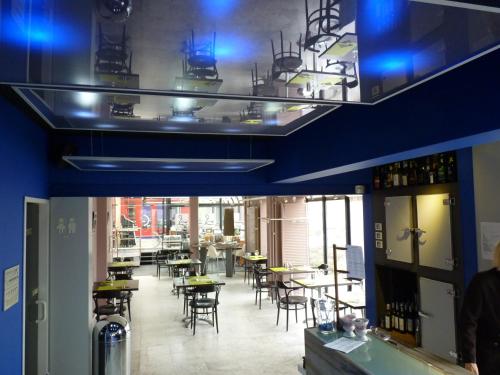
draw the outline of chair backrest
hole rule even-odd
[[[218,253],[214,245],[209,245],[207,249],[207,256],[210,257],[218,257]]]
[[[114,276],[115,280],[131,280],[132,278],[130,274],[126,273],[116,273]]]
[[[255,277],[255,281],[258,288],[262,288],[262,284],[264,280],[263,279],[269,274],[266,272],[264,272],[258,268],[256,268],[254,269]]]
[[[195,298],[198,298],[198,295],[206,295],[210,293],[216,293],[215,298],[216,302],[218,302],[218,298],[220,290],[220,286],[218,285],[199,285],[201,286],[196,286],[192,289],[195,294]]]

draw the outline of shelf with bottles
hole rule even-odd
[[[417,277],[415,273],[389,267],[377,266],[377,299],[378,321],[380,327],[389,332],[396,341],[411,347],[417,346],[417,340],[419,328],[418,307],[418,300]]]
[[[443,153],[436,154],[420,158],[401,161],[394,163],[381,166],[375,167],[373,171],[373,188],[377,190],[392,189],[420,185],[431,185],[457,182],[456,152]]]

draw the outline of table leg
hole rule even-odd
[[[234,264],[232,255],[233,253],[232,249],[227,249],[225,250],[226,258],[226,277],[233,277],[233,272]]]

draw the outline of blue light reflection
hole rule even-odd
[[[67,25],[56,20],[49,20],[35,13],[31,15],[31,22],[27,21],[21,22],[18,20],[11,19],[5,22],[5,33],[3,36],[8,43],[24,47],[29,44],[31,49],[40,49],[49,47],[55,50],[65,50],[73,47],[78,49],[79,41],[79,37],[77,32]]]
[[[375,74],[376,75],[383,73],[384,74],[400,74],[411,68],[413,54],[409,51],[394,51],[374,55],[366,59],[363,64],[362,69],[363,73]]]
[[[401,23],[407,9],[408,4],[408,0],[364,0],[362,5],[363,9],[363,17],[366,21],[367,30],[374,36],[376,36],[387,33],[397,27],[399,23]]]
[[[216,18],[220,18],[225,17],[229,15],[234,11],[238,4],[240,0],[199,0],[203,9],[204,14],[210,17]]]

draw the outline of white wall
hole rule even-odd
[[[91,218],[93,203],[90,198],[52,198],[50,204],[51,213],[50,238],[50,361],[51,375],[89,375],[91,371],[91,332],[93,325],[91,292],[93,276]],[[75,221],[76,229],[75,233],[69,233],[68,228],[68,223],[71,217]]]
[[[478,260],[478,267],[480,271],[488,269],[492,267],[491,261],[485,260],[481,253],[481,239],[480,222],[493,222],[500,223],[500,142],[493,143],[477,146],[473,148],[474,185],[475,195],[476,220],[477,238]]]

